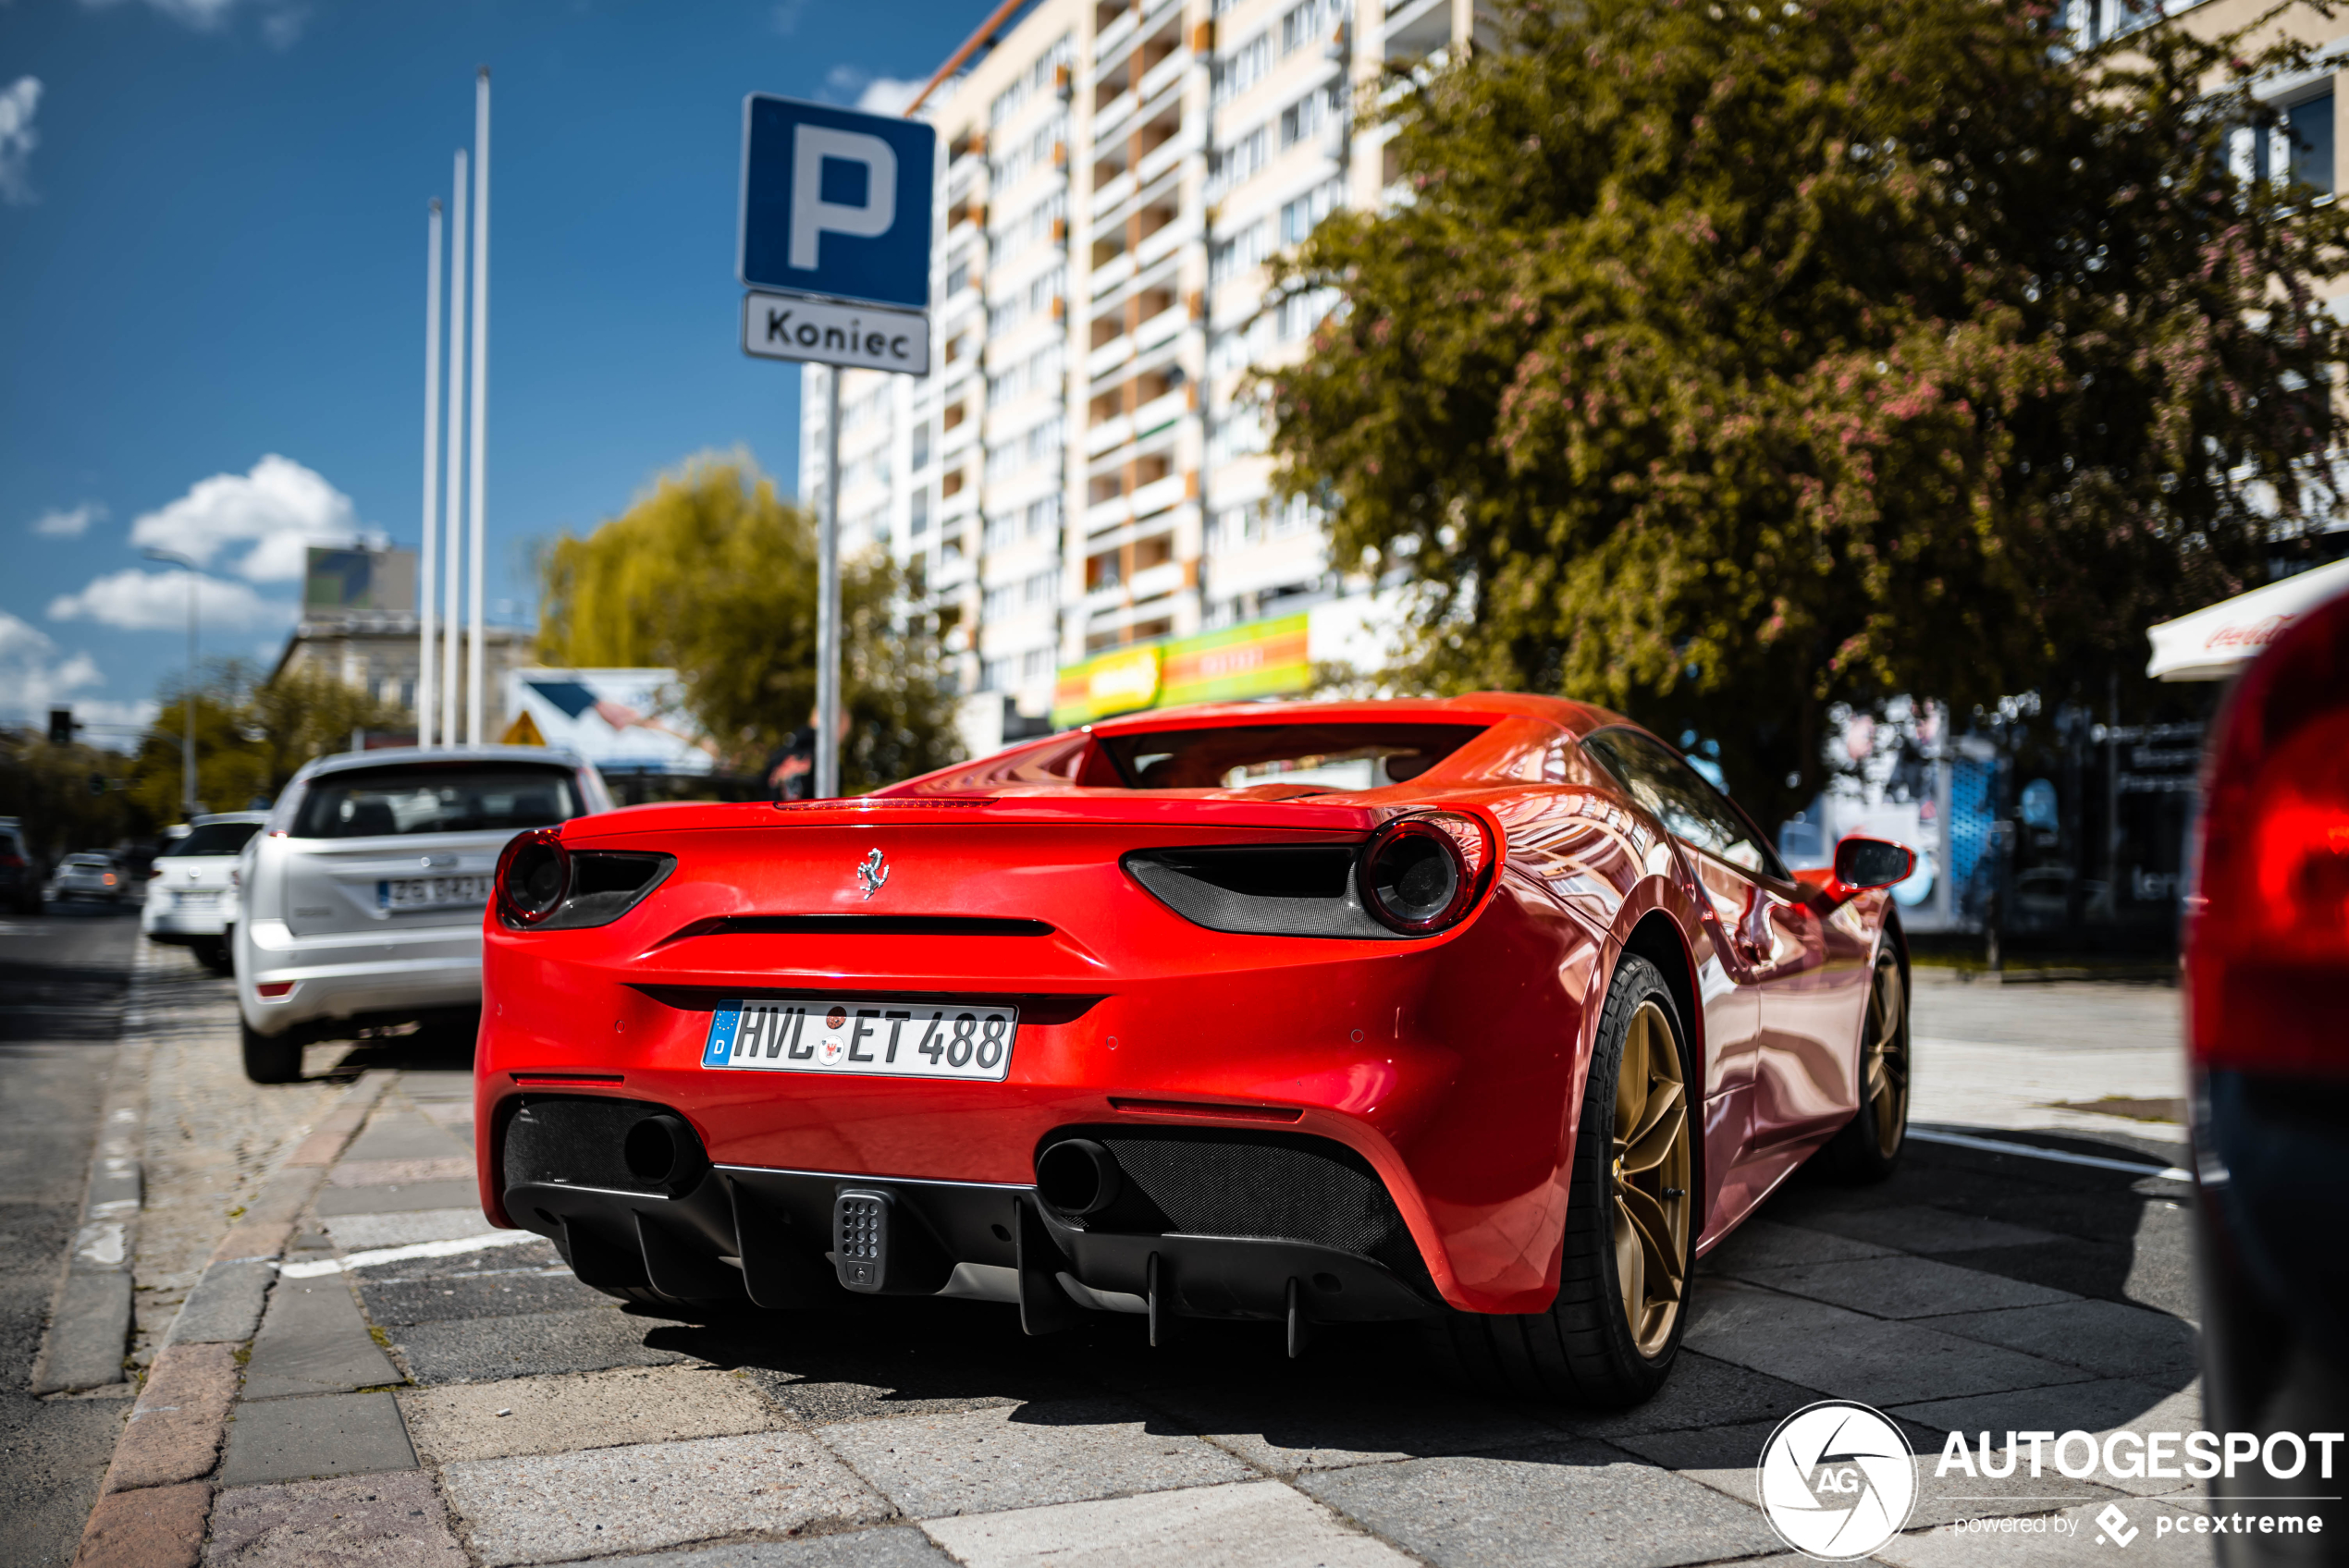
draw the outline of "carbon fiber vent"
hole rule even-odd
[[[500,1160],[505,1187],[544,1182],[648,1194],[663,1193],[663,1183],[632,1173],[622,1152],[629,1130],[646,1118],[666,1112],[666,1106],[598,1096],[534,1096],[527,1098],[506,1125]]]
[[[1064,1130],[1095,1139],[1110,1149],[1130,1191],[1113,1209],[1081,1223],[1096,1231],[1152,1231],[1200,1235],[1294,1241],[1371,1257],[1407,1280],[1424,1282],[1429,1278],[1414,1240],[1381,1179],[1360,1156],[1334,1142],[1305,1135],[1203,1129],[1145,1130],[1125,1127]]]

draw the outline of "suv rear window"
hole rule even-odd
[[[1101,743],[1125,786],[1134,789],[1243,789],[1270,784],[1296,785],[1334,791],[1367,790],[1415,778],[1483,730],[1482,725],[1291,724],[1155,731],[1102,737]]]
[[[583,814],[575,783],[569,772],[528,766],[420,765],[336,772],[309,783],[289,834],[297,839],[330,839],[419,835],[492,830],[511,831],[556,824]]]
[[[186,835],[160,851],[156,858],[186,856],[232,856],[238,854],[246,843],[259,829],[261,824],[247,822],[202,824],[196,826]]]

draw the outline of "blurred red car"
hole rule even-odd
[[[2197,886],[2186,901],[2184,972],[2193,1086],[2190,1113],[2196,1162],[2205,1426],[2216,1432],[2257,1434],[2266,1453],[2268,1436],[2349,1430],[2349,596],[2310,610],[2241,675],[2215,727],[2206,767]],[[2223,1562],[2349,1562],[2349,1517],[2334,1465],[2283,1479],[2260,1464],[2235,1465],[2210,1482],[2213,1499],[2250,1513],[2322,1517],[2318,1533],[2232,1535],[2219,1543]]]
[[[1185,1315],[1285,1323],[1294,1351],[1317,1322],[1429,1319],[1491,1371],[1590,1403],[1628,1403],[1658,1387],[1680,1342],[1691,1261],[1814,1155],[1862,1179],[1888,1172],[1907,1126],[1907,957],[1884,888],[1910,875],[1913,855],[1883,840],[1847,839],[1833,870],[1789,876],[1757,827],[1666,744],[1614,715],[1564,701],[1493,693],[1442,701],[1248,704],[1152,712],[1039,741],[854,801],[633,808],[525,835],[506,852],[487,927],[476,1088],[483,1203],[492,1219],[550,1235],[585,1282],[639,1300],[802,1305],[864,1291],[1016,1302],[1031,1332],[1094,1309],[1147,1314],[1154,1338]]]

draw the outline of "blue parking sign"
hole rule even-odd
[[[753,93],[745,99],[739,275],[745,286],[921,309],[928,305],[936,135],[928,123]]]

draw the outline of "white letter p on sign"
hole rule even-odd
[[[820,234],[827,231],[870,239],[886,233],[893,224],[897,164],[895,153],[886,141],[873,135],[802,124],[794,128],[792,205],[788,263],[793,269],[814,270],[818,264]],[[867,171],[866,201],[859,206],[824,201],[821,190],[823,163],[828,159],[861,164]]]

